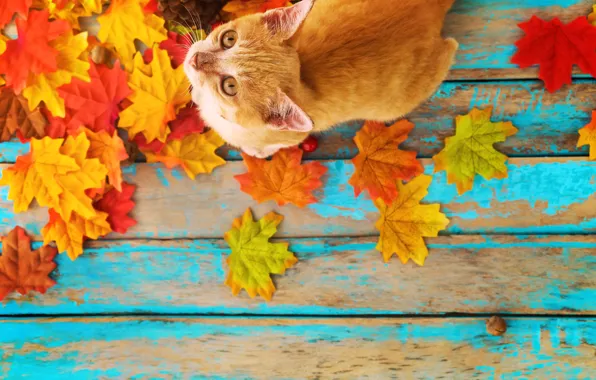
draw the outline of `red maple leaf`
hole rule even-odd
[[[16,22],[18,35],[17,39],[6,41],[6,51],[0,56],[0,74],[5,74],[6,85],[12,87],[18,95],[26,85],[27,79],[30,73],[39,74],[46,72],[53,72],[57,70],[57,51],[49,45],[49,42],[71,29],[69,23],[62,20],[48,21],[49,14],[47,10],[41,11],[32,11],[26,20],[18,18]]]
[[[546,87],[549,92],[554,92],[566,84],[571,84],[571,78],[573,65],[577,64],[583,72],[596,77],[596,28],[588,22],[587,17],[580,17],[565,25],[557,18],[547,22],[533,15],[530,21],[518,25],[527,35],[515,43],[519,50],[513,57],[511,62],[525,68],[536,64],[540,66],[539,78],[545,82]]]
[[[12,18],[15,13],[19,15],[23,18],[27,18],[28,11],[32,4],[32,0],[9,0],[7,1],[2,1],[0,4],[0,28],[3,28],[6,24],[10,22]]]
[[[53,260],[57,253],[56,247],[43,246],[35,251],[31,251],[30,244],[30,239],[23,228],[16,226],[2,241],[2,256],[0,256],[0,301],[13,290],[23,295],[33,290],[37,291],[43,294],[49,288],[57,283],[48,276],[57,266]]]
[[[86,82],[77,78],[73,78],[71,83],[61,86],[58,90],[59,95],[64,99],[67,117],[67,129],[77,129],[81,126],[85,126],[97,133],[103,129],[111,135],[115,129],[115,123],[118,117],[120,102],[132,93],[127,82],[127,73],[120,68],[119,62],[115,63],[112,69],[103,64],[97,65],[91,60],[89,74],[92,81]]]
[[[95,209],[108,213],[107,220],[113,231],[124,234],[131,227],[137,224],[136,220],[127,215],[134,208],[135,204],[131,198],[135,190],[135,186],[122,182],[122,192],[120,192],[114,188],[104,194],[102,198],[95,203]]]
[[[168,38],[159,44],[160,48],[167,51],[172,63],[172,67],[175,68],[183,64],[188,48],[184,48],[191,45],[192,38],[189,34],[183,35],[173,32],[168,32]],[[147,64],[151,62],[153,58],[153,49],[146,49],[143,55],[144,62]]]

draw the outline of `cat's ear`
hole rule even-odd
[[[278,89],[278,93],[274,100],[270,104],[268,116],[266,122],[269,129],[280,131],[309,132],[314,128],[314,124],[311,118],[292,100],[284,93]]]
[[[273,9],[268,11],[263,14],[263,21],[269,30],[274,34],[285,40],[291,38],[298,29],[310,11],[313,5],[315,0],[303,0],[292,6]]]

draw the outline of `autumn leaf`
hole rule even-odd
[[[594,5],[593,6],[593,11],[588,17],[589,22],[593,25],[596,26],[596,4]]]
[[[174,69],[183,64],[185,59],[188,48],[194,39],[192,35],[188,34],[182,35],[168,30],[167,35],[168,38],[159,44],[159,48],[160,48],[168,52],[172,65]],[[143,55],[143,59],[146,64],[149,64],[153,58],[153,49],[146,49]]]
[[[191,100],[188,90],[188,83],[182,67],[172,69],[167,52],[154,46],[154,58],[148,66],[144,65],[141,59],[135,60],[135,68],[129,78],[129,86],[134,92],[127,98],[133,103],[120,113],[119,126],[128,130],[129,135],[132,139],[137,133],[143,133],[148,142],[156,139],[165,142],[170,131],[167,123],[176,119],[176,112]],[[150,71],[153,75],[148,75],[146,71]]]
[[[19,95],[27,83],[27,79],[31,76],[53,72],[57,70],[59,50],[51,43],[56,39],[67,32],[70,28],[67,22],[59,20],[48,22],[48,11],[34,11],[29,14],[27,21],[20,18],[15,21],[17,28],[18,38],[6,41],[6,50],[0,57],[0,74],[5,74],[6,85],[12,87]]]
[[[225,233],[224,237],[232,251],[227,260],[229,269],[225,284],[231,288],[234,295],[238,295],[241,289],[245,289],[251,298],[254,298],[257,294],[269,301],[275,291],[275,287],[271,278],[270,274],[284,274],[286,269],[292,267],[298,260],[288,249],[288,243],[272,243],[268,241],[277,231],[277,227],[284,217],[273,212],[269,213],[257,222],[254,221],[251,211],[247,209],[242,217],[234,220],[232,229]]]
[[[177,166],[181,166],[190,178],[194,179],[198,173],[210,173],[217,167],[223,165],[227,161],[216,155],[215,150],[224,144],[223,139],[212,130],[202,134],[197,133],[188,135],[181,140],[174,140],[167,143],[158,155],[151,152],[146,152],[147,163],[162,162],[168,168],[173,168]]]
[[[581,147],[586,145],[590,145],[590,160],[596,160],[596,111],[592,111],[592,119],[590,123],[581,129],[580,128],[579,133],[580,137],[578,142],[577,147]]]
[[[38,108],[33,111],[29,111],[27,100],[20,95],[16,95],[9,87],[0,88],[0,141],[9,141],[18,131],[20,139],[28,139],[32,137],[39,138],[45,136],[45,129],[47,121]]]
[[[103,195],[101,199],[96,202],[95,206],[98,211],[102,211],[108,214],[107,220],[113,231],[119,233],[123,234],[127,232],[127,230],[137,224],[136,220],[127,215],[133,210],[135,204],[132,198],[136,186],[125,183],[122,183],[122,191],[119,191],[114,188]]]
[[[12,19],[15,13],[19,15],[21,19],[26,19],[33,0],[8,0],[6,1],[2,1],[2,4],[0,4],[0,28],[2,28],[9,23]]]
[[[96,133],[88,129],[85,130],[85,131],[90,142],[90,146],[87,155],[88,158],[98,158],[101,163],[105,166],[108,172],[109,183],[115,187],[118,191],[122,191],[122,174],[120,164],[120,162],[127,159],[128,155],[124,146],[124,143],[115,130],[111,135],[103,130]]]
[[[100,26],[98,37],[100,41],[112,45],[115,49],[125,67],[130,71],[133,67],[132,63],[133,57],[136,51],[134,43],[135,39],[142,41],[145,45],[150,47],[166,39],[167,35],[164,26],[164,20],[153,14],[146,14],[142,11],[144,6],[140,0],[112,0],[108,9],[97,19]]]
[[[322,185],[320,178],[327,172],[327,168],[317,161],[301,165],[303,151],[296,147],[278,151],[270,161],[241,154],[249,172],[233,177],[241,184],[241,190],[250,195],[259,203],[269,200],[274,200],[281,206],[291,202],[300,208],[317,201],[312,192]]]
[[[505,141],[507,137],[514,135],[518,131],[511,122],[502,122],[492,123],[490,120],[492,112],[492,106],[483,111],[475,108],[468,114],[456,118],[456,135],[445,139],[445,147],[441,152],[433,157],[435,164],[435,173],[445,169],[449,184],[455,183],[459,194],[462,194],[472,189],[475,175],[479,174],[487,180],[495,178],[500,179],[507,177],[507,167],[505,163],[508,157],[494,149],[493,144]]]
[[[87,34],[86,32],[73,35],[71,31],[50,43],[59,52],[57,60],[57,71],[38,75],[30,75],[26,87],[22,93],[28,100],[30,110],[33,109],[43,101],[53,116],[61,117],[65,117],[65,110],[64,101],[60,96],[57,90],[60,86],[71,82],[73,77],[86,81],[90,80],[88,72],[90,66],[86,56],[87,42]]]
[[[51,18],[61,19],[67,21],[76,29],[81,29],[78,20],[81,17],[88,17],[102,12],[102,0],[34,0],[34,6],[38,8],[48,9]]]
[[[74,260],[83,253],[83,244],[86,238],[95,239],[106,235],[112,231],[107,221],[108,213],[101,212],[97,212],[92,218],[86,219],[73,212],[67,224],[59,213],[50,208],[49,213],[50,218],[48,223],[42,230],[42,234],[44,238],[44,244],[48,244],[55,240],[59,252],[66,252],[70,259]]]
[[[397,196],[396,179],[408,180],[422,173],[423,167],[416,159],[416,152],[410,151],[403,151],[398,149],[398,145],[405,141],[409,133],[415,126],[406,120],[401,120],[387,128],[383,123],[367,121],[354,139],[360,153],[352,161],[355,167],[355,172],[348,182],[354,187],[354,192],[356,197],[364,190],[368,191],[372,200],[381,197],[388,203]]]
[[[536,65],[540,65],[539,77],[545,84],[548,91],[553,93],[565,84],[571,84],[571,79],[573,65],[577,64],[583,72],[596,77],[596,27],[590,24],[586,17],[580,17],[568,24],[564,24],[557,18],[547,22],[533,15],[530,21],[518,25],[527,35],[515,43],[519,51],[513,57],[511,62],[524,68]]]
[[[4,299],[10,292],[16,291],[23,296],[31,291],[36,291],[44,294],[48,288],[55,286],[56,282],[49,277],[50,273],[55,269],[57,265],[53,260],[57,253],[56,249],[45,245],[31,252],[30,243],[30,239],[23,228],[16,226],[8,235],[2,239],[2,256],[0,256],[0,301]]]
[[[428,255],[428,250],[422,237],[437,237],[439,231],[444,230],[449,223],[448,219],[441,213],[439,204],[421,205],[420,201],[428,194],[427,190],[431,182],[432,178],[426,175],[420,175],[405,185],[397,181],[398,194],[397,198],[388,204],[381,198],[375,199],[375,204],[382,215],[374,226],[380,231],[380,237],[376,249],[382,253],[385,263],[396,253],[404,265],[410,259],[420,266],[424,265],[424,261]]]
[[[226,4],[222,10],[224,12],[229,13],[232,19],[255,13],[265,12],[271,9],[292,5],[290,1],[286,0],[231,0]]]
[[[64,99],[68,121],[68,129],[75,129],[81,126],[85,126],[96,132],[103,130],[111,134],[115,131],[115,124],[119,114],[119,104],[132,92],[127,83],[127,73],[121,69],[118,62],[114,63],[114,68],[110,69],[105,65],[100,65],[90,62],[89,76],[90,82],[75,78],[69,83],[58,88],[58,95]]]

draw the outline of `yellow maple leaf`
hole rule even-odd
[[[596,26],[596,4],[594,5],[593,6],[593,12],[588,16],[588,20],[594,25]]]
[[[87,156],[89,158],[98,158],[101,163],[107,168],[109,181],[118,191],[122,192],[122,170],[121,172],[120,162],[127,159],[128,155],[122,139],[118,136],[117,131],[114,131],[112,136],[103,130],[96,133],[88,129],[84,129],[90,142],[90,145]]]
[[[382,215],[374,226],[380,231],[380,237],[376,249],[382,253],[385,263],[396,253],[404,265],[410,259],[420,266],[424,265],[425,259],[428,255],[428,250],[424,241],[423,237],[437,237],[439,231],[445,229],[449,222],[445,215],[441,213],[439,204],[421,205],[420,201],[428,194],[427,190],[431,182],[432,178],[426,175],[420,175],[405,185],[397,181],[398,195],[388,206],[382,198],[377,198],[374,203]]]
[[[78,18],[91,16],[102,12],[102,0],[70,0],[66,1],[62,0],[34,0],[33,5],[34,8],[47,9],[52,19],[60,19],[68,21],[75,29],[81,29]]]
[[[129,71],[132,70],[132,62],[136,49],[134,43],[135,39],[142,41],[145,45],[150,47],[157,43],[167,39],[167,32],[164,26],[164,20],[153,14],[145,14],[142,9],[146,2],[138,0],[113,0],[105,13],[98,17],[98,22],[100,26],[98,37],[100,41],[112,45],[119,56],[120,60]]]
[[[45,73],[37,75],[30,74],[27,83],[27,87],[23,90],[23,94],[28,100],[29,107],[32,111],[43,101],[53,116],[60,117],[65,117],[65,111],[64,101],[58,94],[57,88],[65,84],[70,83],[73,77],[89,82],[90,78],[88,73],[90,65],[87,59],[87,55],[86,50],[88,45],[86,32],[75,35],[70,31],[50,43],[51,46],[58,51],[57,62],[57,71],[50,73]]]
[[[159,154],[151,152],[145,153],[148,162],[162,162],[169,168],[180,166],[184,169],[188,176],[193,179],[200,173],[210,173],[217,167],[227,162],[216,154],[215,150],[224,144],[223,140],[214,130],[210,130],[204,134],[194,133],[186,136],[181,140],[174,140],[170,141],[164,146]]]
[[[32,200],[36,199],[40,206],[55,207],[60,203],[58,199],[63,190],[56,180],[55,176],[79,170],[80,168],[74,159],[59,152],[64,139],[53,139],[46,137],[40,140],[31,138],[31,154],[18,159],[14,166],[3,171],[0,185],[6,185],[10,186],[8,199],[14,201],[14,212],[22,212],[27,210]]]
[[[579,130],[580,137],[578,141],[577,147],[581,147],[586,145],[590,145],[590,154],[589,156],[590,160],[596,160],[596,110],[592,112],[592,118],[591,122],[584,127]]]
[[[0,55],[2,55],[6,49],[6,41],[9,39],[0,33]],[[5,81],[2,75],[0,75],[0,86],[4,85],[5,83]]]
[[[83,253],[83,243],[85,238],[96,239],[111,232],[111,228],[107,220],[108,214],[104,212],[97,212],[93,217],[86,219],[75,213],[72,214],[67,224],[58,212],[50,208],[50,219],[47,225],[42,229],[42,233],[44,240],[44,244],[48,244],[55,240],[58,249],[61,253],[66,252],[70,259],[74,260]]]
[[[492,106],[485,110],[473,109],[469,114],[456,117],[456,135],[446,138],[445,147],[442,151],[433,157],[435,164],[435,173],[445,169],[449,184],[455,183],[459,194],[462,194],[472,189],[475,175],[479,174],[487,180],[494,178],[502,179],[507,177],[507,171],[506,162],[508,157],[494,149],[493,144],[505,141],[508,136],[512,136],[518,131],[511,122],[491,122]]]
[[[182,66],[175,69],[172,68],[169,56],[166,51],[154,46],[153,51],[153,59],[149,65],[145,65],[139,60],[135,60],[135,69],[129,77],[128,83],[133,92],[127,99],[133,103],[120,113],[119,126],[127,130],[131,138],[139,133],[143,133],[147,141],[159,140],[165,142],[170,131],[167,123],[175,119],[177,111],[184,106],[191,100],[186,77]]]
[[[225,239],[232,251],[227,260],[229,271],[225,283],[231,288],[234,295],[238,295],[241,289],[245,289],[252,299],[258,294],[269,301],[275,291],[275,287],[271,278],[270,274],[283,274],[287,268],[292,267],[298,260],[288,249],[288,243],[272,243],[268,241],[277,231],[277,226],[283,221],[283,216],[270,212],[257,222],[254,221],[251,211],[247,209],[242,217],[234,220],[232,229],[224,234]]]

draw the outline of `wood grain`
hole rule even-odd
[[[132,318],[16,319],[0,320],[0,372],[11,378],[35,377],[42,373],[52,378],[71,377],[88,379],[107,378],[233,378],[237,379],[372,378],[436,379],[443,378],[485,379],[489,378],[588,379],[596,377],[596,368],[593,364],[596,341],[596,321],[592,318],[583,319],[535,318],[508,318],[508,331],[503,337],[490,336],[485,329],[485,319],[475,318],[421,319],[358,319],[277,319],[235,318]]]
[[[273,201],[257,205],[248,194],[243,193],[233,176],[246,171],[243,162],[231,162],[217,169],[210,175],[200,175],[195,181],[189,180],[181,170],[167,170],[159,164],[139,164],[129,167],[125,174],[125,180],[138,186],[134,198],[137,203],[133,213],[139,223],[125,235],[113,234],[110,238],[150,238],[163,239],[186,238],[221,238],[230,227],[234,218],[240,216],[250,206],[257,218],[273,210],[285,216],[277,236],[285,237],[354,236],[377,235],[374,225],[379,213],[365,193],[356,199],[348,181],[354,170],[350,161],[324,161],[329,171],[323,178],[324,187],[314,192],[319,201],[302,209],[290,205],[279,208]],[[442,211],[451,219],[446,234],[551,233],[561,234],[578,233],[596,232],[596,162],[578,158],[518,158],[508,161],[509,175],[507,179],[487,181],[477,177],[474,189],[458,197],[455,186],[447,184],[445,172],[433,173],[432,160],[422,160],[426,173],[434,176],[424,203],[440,203]],[[23,226],[37,239],[48,218],[46,209],[33,209],[24,213],[14,214],[12,201],[7,201],[7,187],[0,190],[0,233],[6,233],[17,224]]]
[[[301,315],[377,315],[462,313],[596,314],[596,282],[596,236],[551,236],[545,237],[483,236],[452,236],[426,240],[431,253],[425,266],[403,265],[395,258],[388,264],[384,263],[379,252],[375,250],[376,238],[346,238],[290,239],[288,243],[300,262],[282,276],[274,276],[278,290],[269,303],[260,298],[250,299],[246,292],[235,298],[224,284],[227,269],[226,258],[229,253],[228,245],[221,240],[159,241],[102,241],[89,243],[84,255],[73,262],[65,255],[58,256],[58,270],[54,277],[58,284],[43,295],[21,296],[15,293],[8,297],[0,311],[4,315],[41,314],[82,314],[147,313]]]

